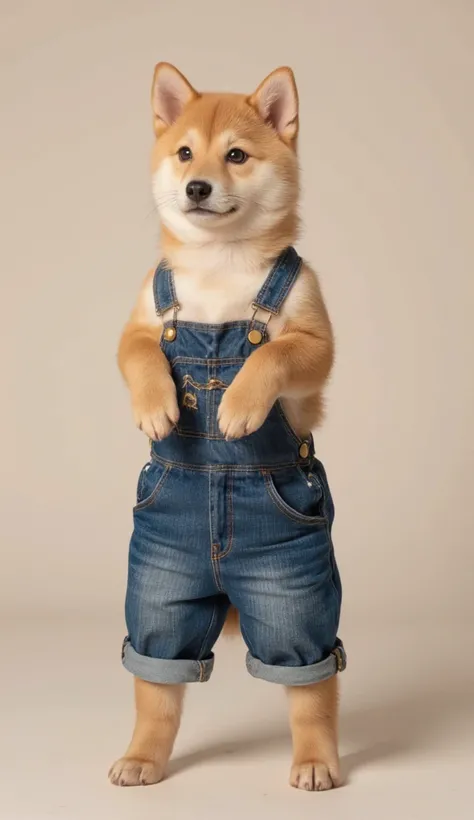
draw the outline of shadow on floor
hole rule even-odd
[[[474,702],[472,680],[462,687],[453,684],[449,690],[437,691],[423,689],[413,694],[372,706],[368,706],[343,715],[341,721],[341,735],[342,743],[360,746],[359,750],[343,756],[341,761],[344,780],[349,780],[354,771],[388,758],[408,755],[421,749],[442,749],[447,734],[463,724],[474,726]],[[256,726],[237,737],[231,737],[225,742],[218,742],[180,757],[172,761],[170,768],[171,777],[187,768],[233,755],[246,757],[278,748],[288,748],[288,758],[292,755],[289,731],[282,714],[282,721],[275,726],[264,728]]]
[[[182,756],[171,761],[169,773],[172,776],[190,767],[232,755],[250,757],[268,750],[287,746],[290,754],[291,744],[288,726],[283,724],[258,731],[258,726],[244,734],[238,737],[229,736],[228,741],[216,743]]]
[[[343,716],[341,720],[341,740],[360,746],[360,750],[343,756],[342,760],[343,776],[347,780],[355,770],[391,757],[406,756],[424,749],[443,749],[447,736],[458,728],[458,732],[466,731],[466,726],[470,725],[470,732],[474,727],[474,698],[472,680],[462,685],[453,684],[441,691],[433,691],[433,687],[422,689],[410,695],[402,696],[398,699],[393,698],[385,703],[366,707]]]

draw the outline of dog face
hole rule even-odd
[[[152,95],[156,139],[152,161],[154,198],[162,221],[179,241],[235,241],[257,237],[275,226],[296,207],[298,195],[298,168],[296,154],[298,111],[296,87],[291,69],[278,69],[266,79],[252,96],[224,94],[199,94],[173,66],[161,63],[155,70]]]

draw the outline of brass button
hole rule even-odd
[[[219,381],[217,379],[213,378],[209,380],[208,385],[210,387],[214,387],[218,385],[219,383]]]
[[[175,340],[177,333],[176,328],[172,326],[170,326],[165,329],[164,333],[164,337],[166,341],[171,342]]]
[[[256,329],[252,329],[248,334],[248,339],[251,344],[255,345],[259,345],[261,342],[263,338],[263,336],[262,332]]]
[[[308,458],[310,452],[310,448],[308,443],[307,442],[303,442],[300,446],[299,450],[299,454],[301,458],[305,459]]]

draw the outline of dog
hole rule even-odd
[[[171,440],[186,413],[193,423],[197,403],[213,396],[214,378],[204,384],[186,375],[188,388],[182,390],[162,345],[171,344],[180,328],[236,327],[248,316],[260,328],[253,337],[258,343],[229,384],[217,384],[220,396],[213,439],[224,445],[254,440],[277,403],[301,445],[300,454],[306,467],[311,432],[323,418],[323,393],[334,362],[333,332],[316,273],[305,260],[299,263],[297,276],[279,311],[263,312],[254,299],[277,259],[296,242],[299,228],[298,95],[292,69],[285,67],[275,70],[250,94],[199,93],[173,65],[159,62],[155,70],[152,88],[153,127],[156,138],[152,153],[152,189],[161,224],[161,255],[174,277],[169,315],[157,309],[155,267],[145,278],[119,345],[118,363],[130,393],[135,425],[157,445]],[[287,684],[293,749],[290,785],[310,791],[327,790],[341,783],[337,736],[338,687],[336,674],[306,685]],[[128,752],[110,768],[110,780],[117,785],[143,785],[162,781],[180,723],[185,683],[140,678],[139,668],[134,666],[137,720]],[[228,628],[238,629],[238,614],[232,608],[227,616]],[[342,668],[341,651],[336,649],[337,670]],[[277,500],[279,507],[288,513],[288,503]],[[197,433],[193,440],[198,446],[203,434]],[[301,516],[294,514],[294,526]],[[259,344],[264,334],[267,343]]]

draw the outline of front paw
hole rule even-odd
[[[143,392],[137,396],[132,398],[133,413],[136,425],[141,430],[152,440],[161,441],[169,435],[179,420],[179,411],[175,385],[170,377],[169,381]]]
[[[295,788],[310,791],[326,791],[338,786],[341,782],[339,770],[339,766],[337,762],[330,766],[318,761],[309,761],[306,763],[302,763],[293,765],[290,775],[290,785]]]
[[[218,413],[218,419],[220,430],[227,440],[238,439],[251,434],[260,428],[266,419],[273,404],[272,400],[262,394],[259,390],[243,387],[232,386],[227,389],[222,399]]]
[[[111,768],[109,772],[109,780],[113,785],[122,786],[141,786],[154,784],[159,782],[163,779],[164,773],[163,767],[154,761],[124,757],[116,762]]]

